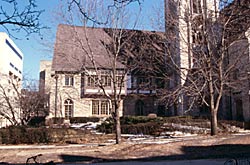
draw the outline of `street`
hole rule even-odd
[[[119,162],[115,162],[97,163],[91,163],[91,165],[117,165],[115,164],[124,165],[157,165],[155,164],[160,165],[222,165],[227,161],[224,159],[212,160],[206,159],[204,160],[186,160],[168,161],[157,161],[147,162],[137,161]],[[66,164],[59,164],[62,165],[66,165]],[[70,165],[68,163],[67,165]],[[229,165],[234,165],[232,164],[231,164]],[[246,165],[245,163],[244,165]]]

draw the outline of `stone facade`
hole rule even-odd
[[[93,114],[93,101],[104,101],[108,100],[103,96],[102,90],[98,89],[85,88],[85,95],[82,94],[82,83],[84,83],[86,87],[87,80],[86,77],[84,78],[80,74],[56,73],[58,74],[51,74],[51,76],[49,77],[45,77],[48,79],[45,79],[46,87],[47,91],[49,91],[49,118],[55,117],[64,118],[68,115],[70,115],[67,117],[89,117],[93,116],[102,117],[106,117],[110,115],[109,111],[107,115],[107,113]],[[66,85],[65,82],[65,78],[70,75],[73,79],[73,84],[71,85]],[[72,105],[72,107],[71,112],[66,112],[66,108]],[[121,115],[122,115],[122,105],[119,110]],[[70,101],[68,100],[72,101],[71,103],[66,101]],[[43,62],[41,62],[41,65],[43,65]],[[98,105],[101,106],[101,103]],[[47,68],[48,72],[49,68]],[[66,114],[69,113],[71,114]]]
[[[249,69],[250,45],[250,27],[245,33],[245,37],[243,37],[243,39],[235,41],[230,45],[228,53],[229,53],[230,58],[230,62],[231,64],[239,60],[239,66],[238,64],[233,72],[233,73],[232,77],[235,82],[235,86],[232,90],[230,94],[231,98],[231,111],[232,119],[236,120],[245,121],[250,121],[250,98],[249,94],[250,88],[249,84],[250,80],[249,74],[250,68]]]
[[[112,41],[109,33],[113,31],[111,29],[76,27],[65,25],[59,25],[56,40],[53,61],[41,61],[40,74],[40,89],[49,95],[49,110],[50,108],[49,118],[56,117],[70,118],[71,117],[89,117],[93,116],[102,117],[107,117],[111,115],[111,105],[109,96],[113,97],[114,93],[112,74],[112,59],[110,59],[110,50],[106,47]],[[116,93],[120,92],[121,99],[119,109],[119,115],[147,115],[150,113],[157,113],[158,106],[156,102],[156,80],[139,74],[137,68],[127,74],[125,71],[125,65],[117,59],[116,78],[117,87],[123,84],[121,88],[117,88]],[[163,42],[164,33],[156,32],[142,31],[124,30],[124,37],[131,39],[123,45],[125,45],[121,55],[119,57],[127,59],[134,59],[141,62],[143,68],[148,61],[147,67],[153,67],[158,59],[153,59],[164,51],[163,46]],[[78,37],[82,35],[81,41],[78,42],[74,33],[78,33]],[[106,83],[101,87],[95,83]],[[96,66],[91,60],[90,55],[94,59]],[[92,46],[90,50],[88,44]],[[149,85],[155,86],[153,89]],[[81,47],[83,44],[85,47]],[[121,79],[122,83],[119,81]]]
[[[207,14],[212,18],[211,21],[220,20],[221,22],[225,21],[230,13],[236,13],[231,15],[231,19],[224,28],[225,32],[226,32],[225,37],[228,47],[228,57],[224,60],[226,66],[228,62],[231,66],[236,60],[240,60],[232,73],[235,76],[232,81],[238,82],[231,87],[233,87],[228,93],[227,88],[221,100],[218,116],[221,119],[231,119],[245,121],[249,121],[250,106],[249,93],[249,20],[245,17],[238,17],[241,15],[249,15],[249,1],[245,0],[235,1],[230,4],[227,4],[223,10],[219,11],[219,5],[224,5],[216,0],[208,0],[204,1],[200,0],[165,0],[165,20],[167,39],[167,43],[169,43],[172,56],[180,70],[178,74],[174,74],[172,78],[174,81],[171,86],[183,86],[186,82],[188,74],[188,70],[191,70],[194,64],[195,56],[195,49],[197,44],[199,47],[199,31],[203,24],[202,18]],[[184,95],[180,95],[177,107],[171,111],[176,115],[183,115],[188,108],[187,104],[188,100]],[[194,106],[190,112],[184,114],[201,116],[202,114],[209,115],[209,108]],[[203,10],[207,8],[207,12]],[[215,28],[219,29],[219,26]]]
[[[199,0],[165,0],[165,22],[166,42],[168,43],[169,55],[173,57],[174,62],[179,69],[177,74],[173,74],[172,79],[171,87],[174,88],[179,86],[183,86],[186,82],[189,71],[193,68],[194,62],[194,55],[197,39],[198,41],[198,32],[202,26],[202,22],[200,22],[200,18],[202,18],[202,14],[206,12],[208,15],[212,15],[213,18],[217,17],[217,13],[219,4],[219,0],[209,0],[205,1]],[[188,101],[184,94],[180,94],[178,100],[175,107],[172,107],[171,113],[174,115],[183,115],[188,114],[187,111],[188,107],[187,103]],[[192,112],[198,110],[193,108]],[[205,7],[208,11],[203,11]],[[206,2],[205,4],[202,2]]]

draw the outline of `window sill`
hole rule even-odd
[[[92,114],[92,117],[107,117],[111,116],[111,114],[109,115],[102,115]]]
[[[75,86],[71,85],[65,85],[62,87],[67,88],[71,88]]]

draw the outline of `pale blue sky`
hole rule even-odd
[[[24,55],[24,69],[23,67],[24,76],[30,79],[34,79],[39,80],[39,70],[40,60],[48,60],[52,59],[53,53],[52,45],[53,47],[56,32],[56,28],[59,22],[59,20],[55,21],[55,15],[54,17],[55,9],[59,7],[57,6],[67,0],[37,0],[39,10],[40,9],[44,9],[45,11],[41,16],[41,23],[51,28],[50,30],[46,30],[42,31],[42,39],[39,35],[34,35],[27,37],[23,33],[16,34],[18,38],[22,38],[19,40],[12,38],[12,39],[21,50]],[[163,0],[144,0],[142,7],[142,16],[140,16],[140,21],[138,29],[149,30],[156,30],[152,24],[153,14],[155,17],[159,17],[159,13],[163,14],[163,10],[159,12],[159,8],[163,8]],[[134,5],[131,5],[132,11],[136,9]],[[153,19],[159,19],[155,18]]]

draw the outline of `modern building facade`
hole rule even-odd
[[[2,33],[1,31],[0,36],[0,55],[1,53],[0,60],[1,58],[0,63],[1,63],[0,67],[1,74],[8,75],[10,74],[14,76],[18,79],[22,80],[23,64],[23,55],[21,51],[15,44],[8,36],[6,33]]]
[[[13,88],[13,87],[12,83],[16,85],[17,89],[21,91],[21,84],[23,72],[23,59],[24,57],[22,52],[8,36],[6,33],[1,32],[0,35],[0,74],[1,98],[1,107],[0,112],[5,112],[1,114],[0,115],[0,127],[2,127],[10,124],[10,121],[5,117],[3,117],[3,115],[7,115],[7,117],[11,117],[12,113],[9,109],[8,111],[8,106],[5,106],[6,102],[6,97],[9,97],[9,99],[14,98],[17,94]],[[15,114],[14,114],[18,119],[20,114],[19,109],[17,106],[15,109]],[[4,93],[7,95],[3,96],[3,94]],[[14,104],[13,102],[13,106],[15,106]]]

